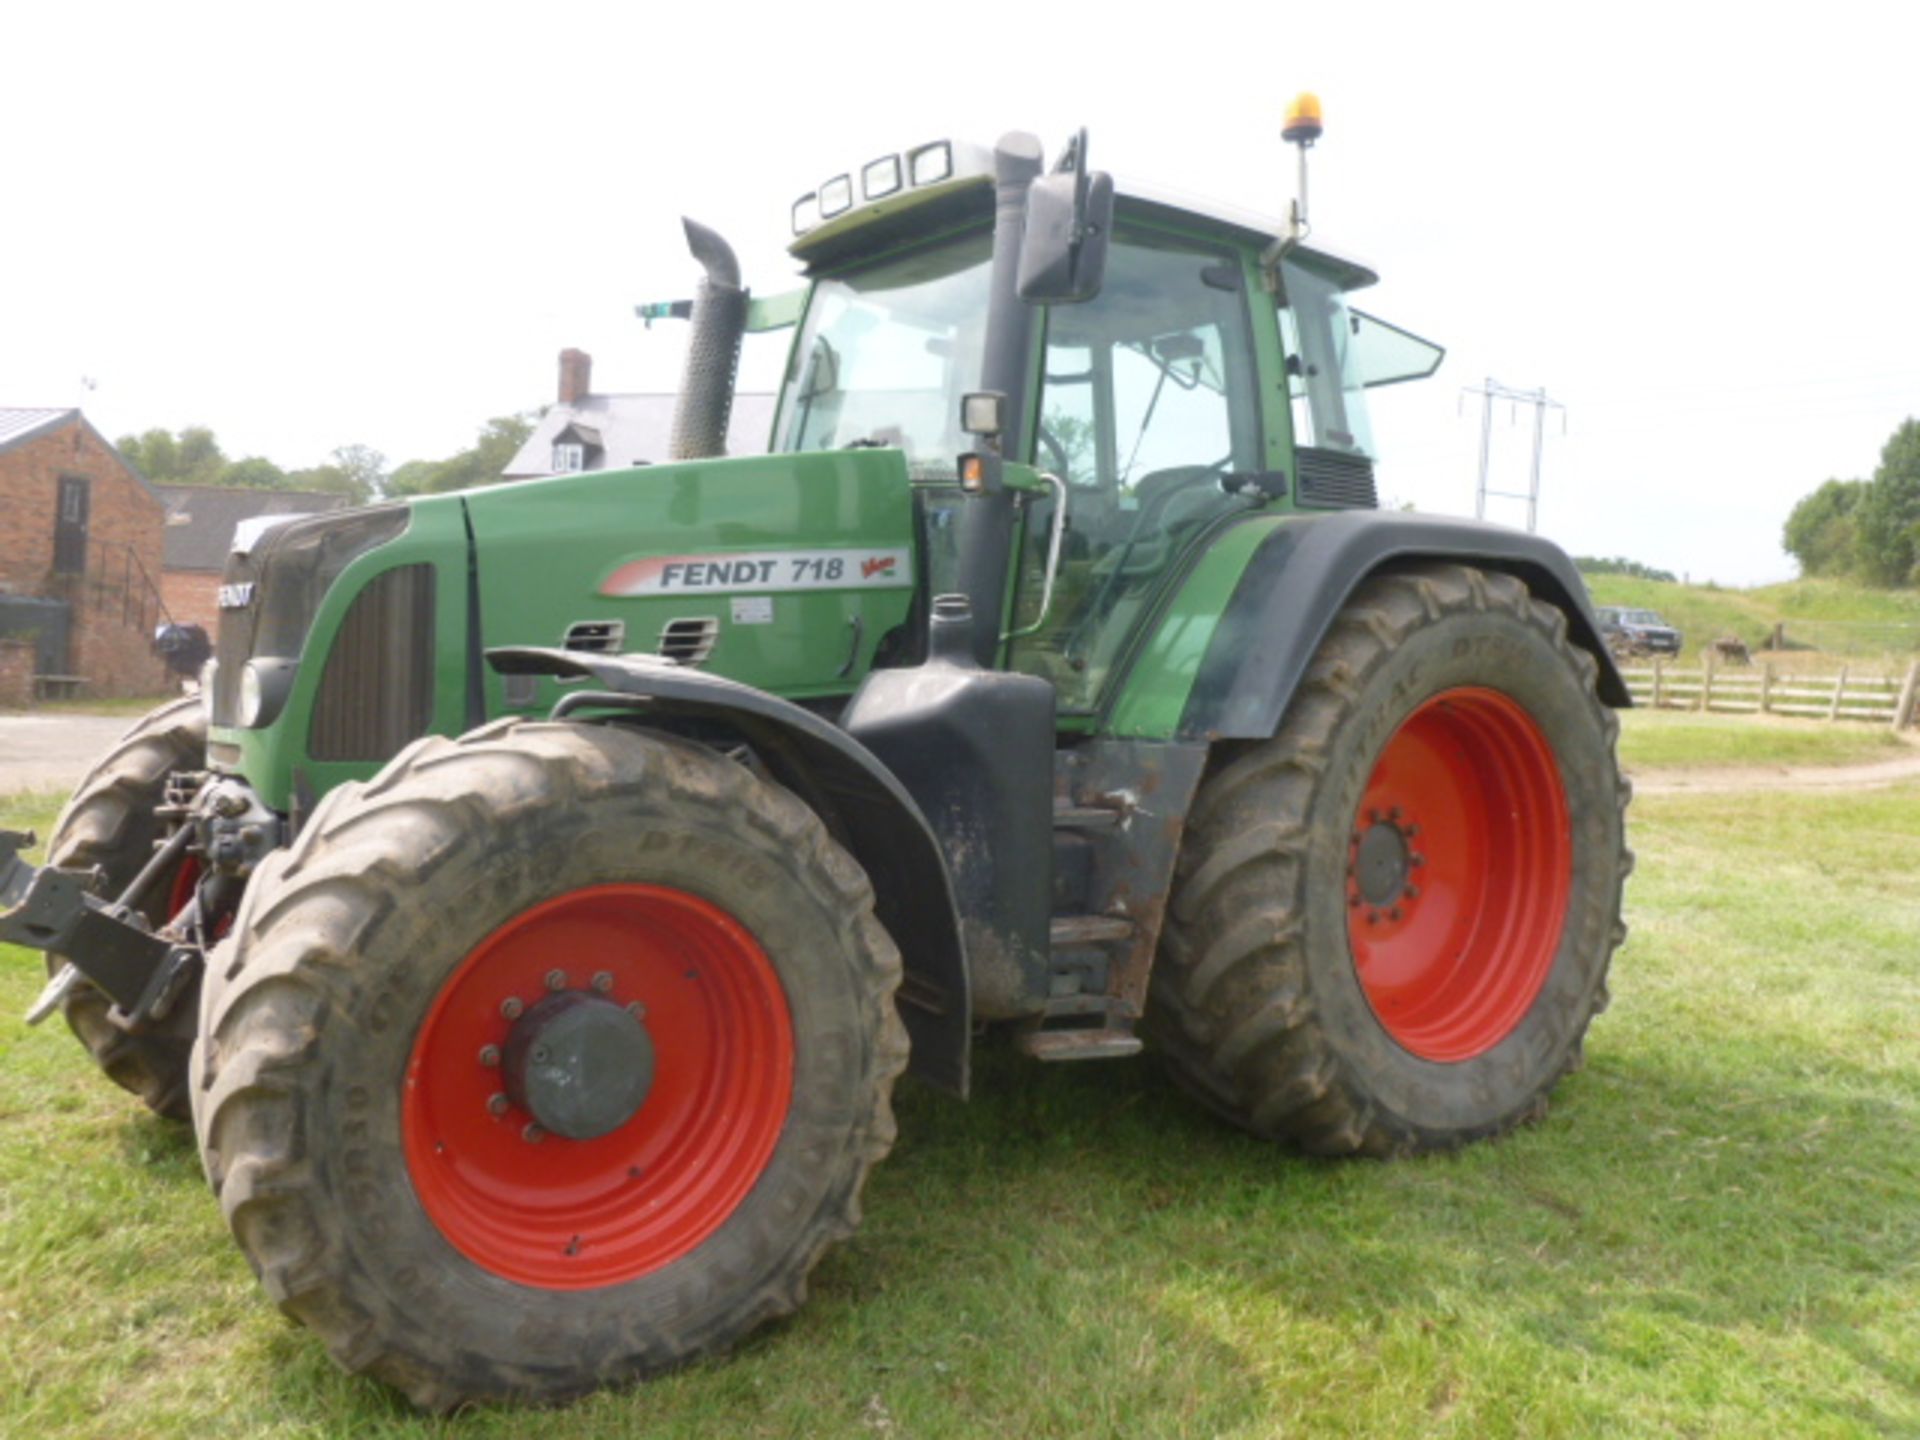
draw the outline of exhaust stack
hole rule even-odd
[[[723,457],[748,306],[748,292],[741,286],[738,262],[728,243],[714,230],[682,217],[690,251],[705,271],[694,298],[685,368],[674,411],[669,450],[670,461]]]

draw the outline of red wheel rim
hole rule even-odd
[[[792,1093],[793,1033],[784,990],[762,948],[727,912],[687,892],[640,884],[580,889],[527,910],[483,940],[445,981],[416,1037],[404,1083],[402,1126],[409,1175],[426,1212],[449,1242],[474,1263],[503,1278],[546,1289],[584,1289],[620,1283],[659,1269],[694,1249],[726,1221],[763,1173],[784,1126]],[[510,999],[528,1007],[552,993],[556,970],[564,989],[587,991],[626,1006],[638,1005],[656,1054],[653,1083],[638,1111],[617,1129],[596,1139],[526,1138],[531,1115],[504,1101],[503,1072],[486,1058],[487,1046],[504,1051],[512,1022],[502,1008]]]
[[[1572,834],[1565,791],[1552,746],[1520,704],[1500,692],[1474,687],[1447,690],[1420,705],[1390,738],[1371,774],[1350,835],[1347,873],[1348,937],[1355,969],[1372,1010],[1395,1041],[1415,1055],[1437,1062],[1460,1062],[1489,1051],[1509,1035],[1526,1015],[1551,971],[1567,912],[1572,874]]]
[[[205,869],[199,857],[189,853],[181,861],[169,890],[165,924],[177,918],[195,896]],[[231,930],[236,911],[230,909],[215,922],[208,936],[210,940],[224,939]]]
[[[169,921],[178,915],[194,897],[202,872],[201,862],[197,856],[189,854],[183,858],[175,874],[170,888],[167,906],[167,917]]]

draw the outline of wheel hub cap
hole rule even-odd
[[[656,1050],[643,1022],[626,1008],[593,995],[571,991],[549,996],[524,1013],[511,1029],[503,1056],[506,1094],[548,1132],[574,1140],[589,1140],[614,1132],[639,1112],[653,1084]]]
[[[1365,831],[1359,844],[1354,864],[1356,885],[1364,902],[1375,907],[1386,907],[1400,898],[1407,884],[1409,851],[1406,839],[1399,827],[1389,820],[1374,824]]]

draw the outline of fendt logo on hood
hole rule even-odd
[[[911,584],[910,552],[904,548],[878,550],[848,549],[644,557],[619,564],[600,586],[598,594],[615,597],[709,593],[769,593],[857,588],[898,588]]]

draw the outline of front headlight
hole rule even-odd
[[[251,728],[257,725],[264,706],[264,697],[260,674],[256,666],[249,662],[244,666],[241,678],[239,701],[239,719],[242,727]]]
[[[241,672],[238,701],[238,721],[241,728],[258,728],[271,722],[282,706],[289,691],[296,666],[294,662],[281,659],[256,659],[246,663]]]

